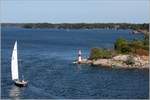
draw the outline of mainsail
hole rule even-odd
[[[11,65],[11,66],[12,80],[16,80],[19,79],[18,72],[18,61],[17,48],[17,42],[16,40],[12,54]]]

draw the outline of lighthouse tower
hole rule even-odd
[[[82,59],[81,54],[81,50],[79,50],[78,55],[78,63],[81,63]]]

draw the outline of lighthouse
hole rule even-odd
[[[78,63],[81,63],[82,59],[81,54],[81,50],[79,50],[78,55]]]

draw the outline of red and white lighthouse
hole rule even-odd
[[[81,50],[79,50],[78,55],[78,63],[81,63],[82,59],[81,54]]]

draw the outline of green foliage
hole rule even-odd
[[[142,41],[134,40],[136,41],[131,41],[129,44],[130,48],[131,46],[131,51],[134,53],[136,53],[136,50],[140,48],[142,48],[143,44]]]
[[[132,50],[131,49],[128,44],[127,40],[126,40],[123,38],[118,38],[114,44],[114,47],[117,52],[122,53],[128,53]]]
[[[45,23],[31,23],[27,24],[23,24],[23,27],[26,28],[50,28],[65,29],[91,29],[100,28],[115,29],[131,29],[136,30],[140,29],[147,30],[149,29],[148,25],[149,27],[149,24],[136,24],[120,23],[63,23],[59,24]]]
[[[149,34],[148,33],[144,35],[144,38],[143,43],[145,46],[149,46]]]
[[[144,40],[135,40],[137,39],[130,41],[125,40],[127,39],[122,38],[118,38],[114,44],[115,52],[114,51],[110,51],[103,49],[97,48],[93,48],[91,51],[89,59],[97,59],[106,58],[110,58],[115,55],[116,55],[116,51],[117,53],[126,54],[134,54],[143,55],[147,55],[148,57],[149,53],[149,37],[145,36]],[[131,58],[130,56],[126,63],[129,64],[133,64],[134,60],[133,62],[132,56]]]
[[[59,24],[47,23],[2,23],[1,26],[4,27],[11,26],[15,27],[14,26],[26,28],[47,28],[62,29],[92,29],[99,28],[114,29],[125,29],[140,30],[144,30],[148,31],[149,29],[149,24],[145,23],[146,24],[137,24],[121,23],[63,23]]]
[[[141,40],[131,41],[129,44],[129,45],[132,49],[132,52],[136,53],[137,50],[140,49],[146,50],[149,51],[149,40],[145,38],[143,39],[145,40]],[[141,51],[143,50],[139,50]]]
[[[112,56],[112,55],[111,51],[110,51],[103,49],[98,48],[93,48],[91,51],[89,60],[90,58],[91,60],[94,59],[107,58],[111,58]]]
[[[137,39],[130,41],[128,41],[123,38],[118,38],[114,44],[115,49],[118,53],[125,54],[132,53],[141,55],[144,54],[142,55],[147,55],[149,51],[149,40],[148,36],[145,36],[144,40],[135,40]]]
[[[32,28],[34,26],[31,24],[26,24],[22,27],[27,28]]]

